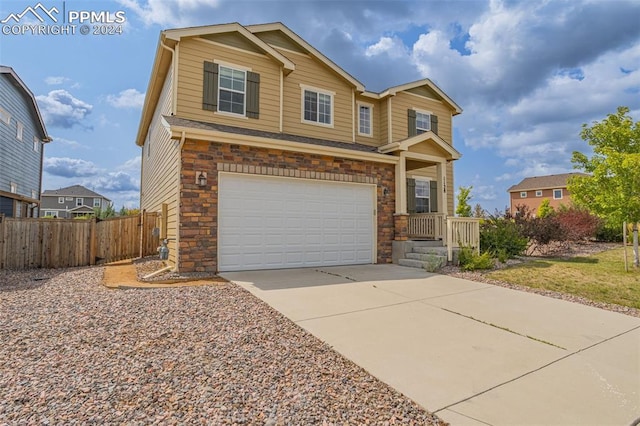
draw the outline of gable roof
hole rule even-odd
[[[81,185],[74,185],[68,187],[62,188],[55,190],[47,190],[43,191],[42,196],[53,196],[57,197],[60,196],[81,197],[85,197],[102,198],[108,201],[112,201],[106,197],[88,189]]]
[[[462,113],[462,108],[447,95],[434,83],[429,78],[423,79],[396,86],[390,87],[379,93],[369,92],[364,92],[363,95],[377,99],[381,99],[389,96],[393,96],[402,91],[408,91],[408,90],[424,86],[428,87],[436,93],[454,112],[454,116]]]
[[[460,152],[447,143],[435,133],[432,131],[427,131],[427,132],[414,136],[398,142],[394,142],[380,147],[377,150],[382,153],[388,153],[398,151],[407,151],[411,146],[429,141],[431,141],[438,147],[450,155],[450,160],[456,160],[461,158]]]
[[[588,176],[587,174],[576,172],[572,173],[558,174],[552,175],[529,177],[524,179],[519,183],[510,187],[507,191],[508,193],[532,190],[551,189],[555,189],[566,188],[569,178],[573,176]]]
[[[47,143],[52,141],[52,139],[48,134],[34,95],[22,80],[18,76],[11,67],[0,65],[0,73],[7,76],[18,90],[22,91],[25,96],[29,99],[29,103],[37,125],[40,131],[42,143]]]

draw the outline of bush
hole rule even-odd
[[[623,242],[623,233],[622,226],[612,226],[607,224],[601,223],[596,232],[596,240],[604,242]]]
[[[516,220],[521,233],[525,237],[533,241],[539,245],[544,245],[548,244],[552,241],[564,241],[565,239],[564,231],[556,215],[551,215],[544,217],[532,217]]]
[[[459,258],[460,266],[462,270],[469,271],[481,269],[490,269],[494,267],[494,261],[489,252],[485,252],[479,256],[476,251],[469,247],[461,247],[459,254]]]
[[[566,209],[560,210],[555,214],[556,218],[560,225],[565,239],[571,241],[578,241],[587,240],[595,237],[601,224],[599,218],[586,210],[571,207]]]
[[[550,202],[548,198],[544,198],[546,199],[543,199],[537,211],[537,216],[540,218],[544,218],[549,216],[553,214],[554,213],[554,209],[550,206]]]
[[[526,249],[528,244],[527,238],[523,237],[518,226],[514,220],[496,215],[490,216],[481,223],[480,234],[480,246],[482,252],[503,259],[512,258],[523,253]]]

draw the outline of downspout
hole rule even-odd
[[[171,52],[172,74],[172,104],[171,109],[172,109],[171,113],[172,115],[176,113],[176,109],[177,99],[175,87],[176,77],[177,72],[176,67],[176,53],[174,49],[166,45],[161,40],[161,47]]]

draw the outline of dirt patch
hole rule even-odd
[[[141,277],[164,267],[164,263],[158,260],[150,259],[135,261],[136,262],[128,261],[109,264],[104,267],[104,273],[102,281],[103,285],[109,288],[164,288],[207,285],[225,282],[227,281],[217,276],[200,277],[182,276],[175,274],[172,276],[167,273],[157,276],[152,280],[142,280]]]

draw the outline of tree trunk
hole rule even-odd
[[[634,263],[634,267],[637,268],[640,266],[639,250],[638,245],[638,224],[637,222],[633,224],[632,232],[633,230],[633,243]]]

